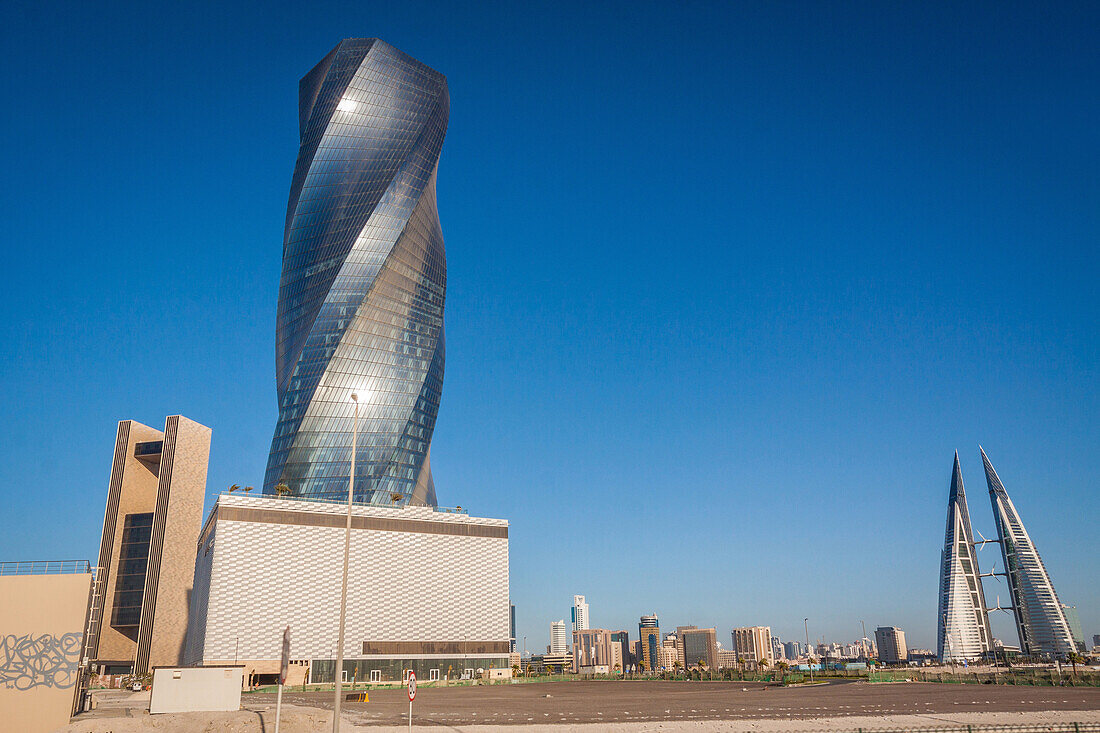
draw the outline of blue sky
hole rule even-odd
[[[117,420],[130,417],[153,425],[178,412],[214,427],[209,488],[261,483],[275,417],[274,327],[285,204],[297,147],[297,80],[343,37],[377,35],[449,76],[452,112],[438,177],[439,208],[448,251],[447,374],[432,456],[440,502],[511,520],[512,595],[529,649],[547,644],[549,621],[567,617],[573,593],[588,595],[593,625],[636,630],[639,614],[657,611],[664,625],[716,625],[727,647],[731,625],[770,624],[781,637],[801,638],[806,615],[814,637],[856,639],[860,623],[901,625],[913,646],[934,646],[938,565],[953,451],[959,449],[976,528],[993,531],[977,444],[984,444],[1045,559],[1062,599],[1079,607],[1087,636],[1100,632],[1097,477],[1100,473],[1100,296],[1100,94],[1100,7],[1095,4],[932,3],[326,3],[4,4],[0,21],[7,115],[0,116],[5,297],[0,314],[0,373],[9,396],[0,411],[0,559],[95,557]],[[995,631],[1012,641],[1011,625],[999,618]]]

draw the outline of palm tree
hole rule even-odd
[[[766,670],[769,665],[767,658],[763,658],[757,661],[757,665],[758,669],[762,672]]]
[[[282,497],[286,496],[290,494],[290,490],[289,486],[285,483],[280,483],[275,486],[275,492],[278,497]]]

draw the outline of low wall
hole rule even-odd
[[[0,575],[0,722],[0,728],[21,733],[46,733],[68,724],[74,706],[92,576],[88,573],[39,575]]]

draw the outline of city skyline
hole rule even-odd
[[[1100,362],[1096,186],[1096,96],[1082,93],[1100,71],[1093,48],[1100,12],[1095,6],[741,7],[639,8],[625,25],[615,9],[598,7],[346,8],[321,3],[299,22],[289,6],[267,11],[227,2],[215,21],[181,8],[71,6],[65,20],[37,5],[12,13],[4,52],[21,113],[5,118],[7,179],[0,192],[8,216],[11,292],[3,307],[4,375],[20,396],[6,405],[0,478],[14,490],[0,529],[2,556],[95,557],[116,422],[185,414],[213,429],[207,501],[231,483],[262,488],[276,414],[272,360],[291,161],[300,146],[297,80],[342,37],[378,36],[448,76],[452,107],[438,172],[440,221],[447,238],[447,378],[431,443],[440,502],[511,521],[511,595],[528,649],[583,591],[596,627],[636,631],[639,615],[655,610],[666,627],[769,625],[782,639],[800,639],[805,616],[813,638],[859,639],[859,624],[901,627],[914,647],[934,648],[947,455],[978,442],[989,448],[1064,603],[1077,607],[1086,639],[1100,630],[1096,542],[1066,524],[1100,515],[1096,364]],[[42,448],[60,428],[78,437],[74,449],[46,455]],[[992,635],[1009,643],[1015,633],[1007,614],[994,614]],[[991,538],[996,527],[983,512],[973,528]],[[988,580],[989,603],[1009,592]],[[706,551],[709,563],[684,563],[684,556]],[[81,112],[56,114],[58,98]]]

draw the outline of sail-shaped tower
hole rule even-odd
[[[979,569],[958,454],[956,450],[951,480],[944,548],[941,554],[941,566],[938,623],[938,657],[943,662],[959,662],[984,658],[992,653],[992,637]]]
[[[1022,652],[1029,656],[1051,656],[1063,658],[1076,650],[1064,612],[1045,567],[1012,502],[984,450],[980,447],[1003,559]]]

